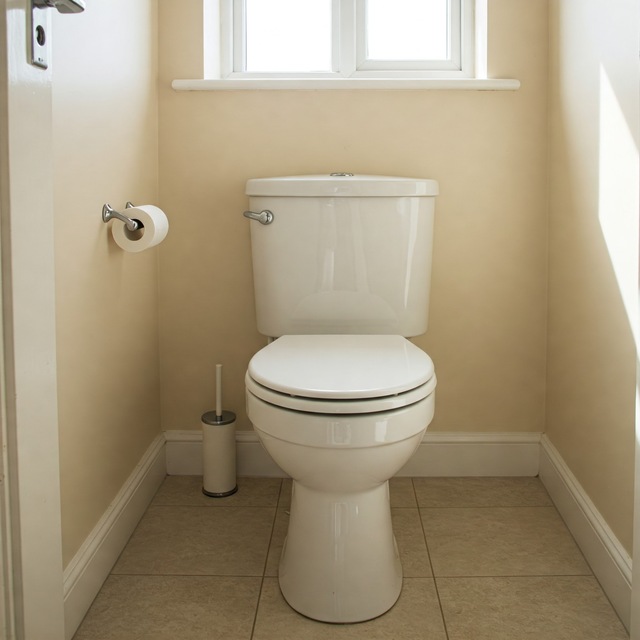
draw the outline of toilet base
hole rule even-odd
[[[279,582],[283,596],[293,609],[310,618],[330,623],[353,623],[372,619],[384,613],[394,605],[400,594],[402,586],[402,569],[391,523],[388,481],[358,493],[339,493],[319,492],[304,486],[294,480],[288,533],[283,549],[279,571]]]

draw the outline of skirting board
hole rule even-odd
[[[398,476],[426,477],[431,476],[536,476],[538,472],[540,433],[463,433],[427,432],[414,457],[399,471]],[[202,430],[172,430],[165,432],[167,443],[167,474],[172,475],[202,475]],[[237,475],[242,476],[267,477],[286,477],[285,473],[276,465],[261,444],[254,431],[236,431],[237,453]]]
[[[631,561],[628,555],[547,437],[538,433],[460,433],[428,432],[416,453],[398,475],[418,477],[437,476],[534,476],[538,474],[622,621],[628,628],[630,619]],[[202,431],[166,431],[155,439],[117,496],[64,572],[64,590],[66,639],[70,640],[107,577],[134,529],[166,475],[202,475]],[[286,477],[265,451],[254,432],[238,431],[236,435],[237,449],[237,472],[239,476]]]
[[[65,634],[66,640],[70,640],[73,636],[97,594],[166,475],[165,444],[164,433],[155,438],[118,494],[64,571],[64,590]]]
[[[595,575],[626,628],[630,628],[632,562],[629,555],[613,533],[566,464],[557,450],[544,434],[540,444],[540,478],[564,521],[575,539]]]

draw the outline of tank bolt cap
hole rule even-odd
[[[354,175],[353,173],[343,172],[336,172],[330,174],[330,177],[353,177]]]

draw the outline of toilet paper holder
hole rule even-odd
[[[139,221],[131,218],[115,210],[108,204],[104,204],[102,210],[102,219],[105,224],[113,218],[118,219],[124,223],[130,231],[135,231],[139,229],[143,226]],[[130,202],[126,202],[126,209],[132,208],[135,206]]]

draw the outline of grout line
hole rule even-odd
[[[435,591],[436,593],[444,631],[447,640],[450,639],[441,599],[438,587],[430,552],[426,533],[420,513],[420,509],[418,506],[418,515],[429,562],[430,567]],[[412,477],[411,481],[417,503],[417,496],[415,490],[415,485]]]
[[[594,578],[593,573],[586,574],[573,573],[569,574],[494,574],[472,575],[442,575],[434,576],[435,580],[443,578],[450,579],[476,579],[511,578],[525,579],[536,578],[571,578],[575,577],[580,578]]]
[[[208,573],[204,574],[162,573],[132,573],[128,572],[116,573],[111,572],[108,577],[148,577],[185,578],[234,578],[232,579],[243,578],[253,579],[264,577],[260,574],[226,574]]]
[[[591,573],[570,573],[562,574],[558,573],[548,574],[541,573],[521,574],[491,574],[473,575],[469,574],[459,575],[446,574],[438,575],[432,573],[429,575],[422,575],[404,576],[408,579],[417,579],[442,578],[453,579],[460,578],[464,579],[475,578],[483,579],[490,578],[553,578],[576,577],[596,577]],[[109,576],[120,577],[167,577],[222,578],[264,578],[268,577],[272,578],[278,576],[267,576],[266,573],[257,574],[224,574],[216,573],[196,574],[192,573],[188,574],[182,573],[145,573],[123,572],[115,573],[111,572]]]
[[[265,578],[271,547],[273,540],[278,513],[278,506],[280,503],[283,483],[281,479],[280,486],[280,490],[278,493],[278,499],[274,512],[271,531],[264,563],[262,573],[254,615],[251,631],[249,638],[251,640],[254,636],[260,604]]]
[[[417,506],[421,510],[442,510],[465,509],[538,509],[549,508],[556,509],[552,503],[547,505],[489,505],[445,506]]]
[[[259,505],[236,504],[230,505],[222,505],[214,506],[210,505],[180,504],[155,504],[149,505],[148,509],[155,508],[164,508],[207,509],[214,511],[222,509],[268,509],[277,508],[277,502],[271,506]]]
[[[413,492],[413,496],[416,508],[419,508],[419,505],[418,498],[415,486],[414,479],[410,478],[412,490]]]

